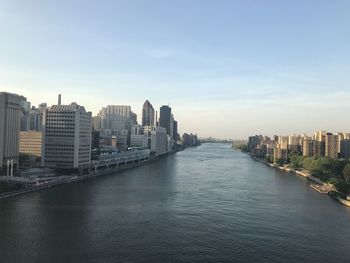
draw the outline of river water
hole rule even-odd
[[[112,175],[69,184],[0,201],[0,262],[183,262],[350,262],[350,209],[311,189],[305,179],[273,169],[255,161],[245,154],[232,150],[228,144],[205,144],[199,147],[189,149],[144,166]]]

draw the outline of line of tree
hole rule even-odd
[[[345,194],[350,194],[350,161],[347,159],[335,159],[324,157],[306,157],[296,154],[291,154],[289,158],[290,167],[297,170],[304,169],[309,171],[311,175],[316,177],[320,179],[325,182],[334,184],[339,191]]]

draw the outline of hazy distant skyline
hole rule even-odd
[[[141,111],[144,100],[148,99],[158,111],[161,105],[170,103],[181,132],[194,132],[201,136],[210,136],[224,138],[244,138],[252,134],[267,134],[312,133],[317,130],[350,131],[348,114],[350,110],[350,34],[350,1],[206,1],[196,0],[169,1],[165,0],[91,1],[34,1],[1,0],[0,5],[0,90],[24,95],[34,106],[44,101],[50,105],[57,102],[57,94],[61,93],[64,104],[74,101],[84,106],[95,115],[102,106],[113,104],[130,105],[141,123]]]

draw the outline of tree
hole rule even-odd
[[[350,163],[348,163],[345,167],[343,171],[343,178],[346,182],[350,182]]]

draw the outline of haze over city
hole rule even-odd
[[[310,133],[322,129],[336,132],[348,129],[348,119],[350,91],[348,84],[350,80],[349,25],[350,1],[220,1],[25,1],[3,0],[0,4],[0,89],[26,96],[35,105],[45,101],[50,105],[56,103],[58,93],[62,93],[65,104],[75,101],[84,106],[95,115],[102,106],[113,104],[130,105],[140,118],[143,101],[148,98],[157,109],[164,104],[170,104],[174,108],[180,132],[195,131],[200,135],[224,138],[243,138],[256,133],[271,134]]]

